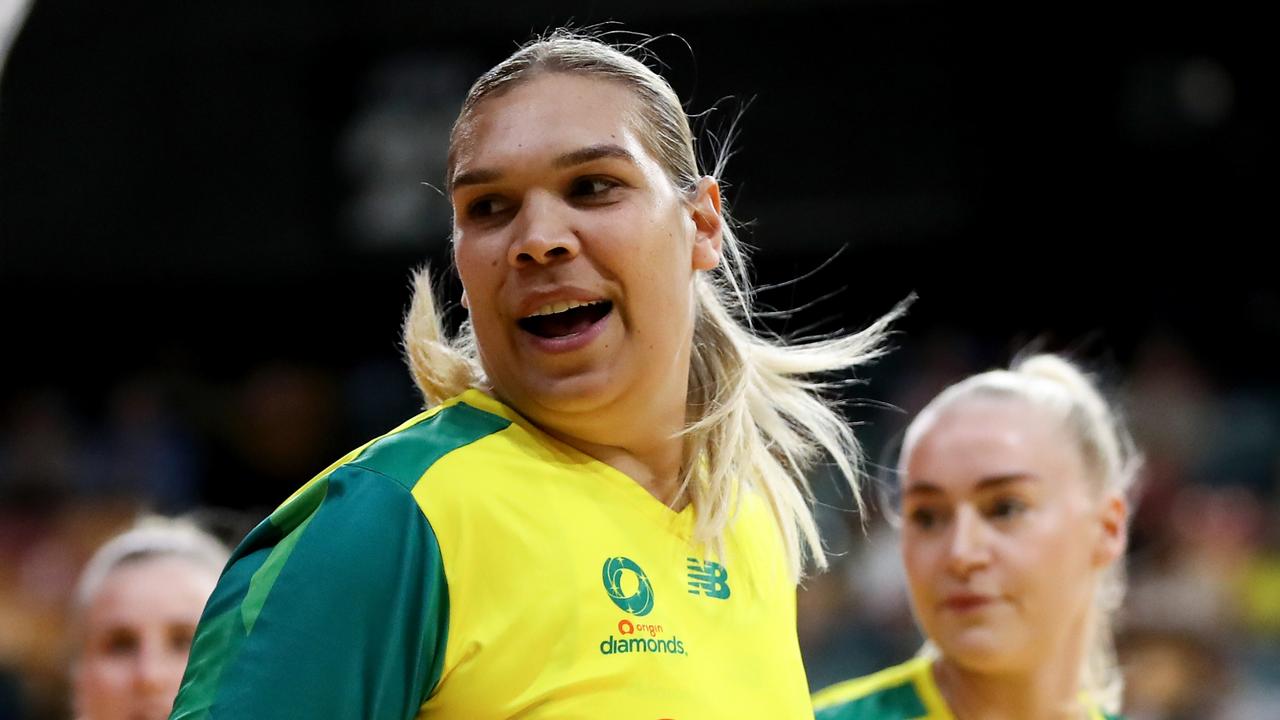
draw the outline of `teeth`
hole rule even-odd
[[[528,316],[529,317],[541,316],[564,312],[575,308],[589,306],[599,304],[605,302],[604,300],[597,300],[586,302],[572,300],[550,303],[542,306]]]

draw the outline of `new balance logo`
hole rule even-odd
[[[703,561],[690,557],[687,561],[689,593],[693,595],[701,594],[716,599],[728,599],[731,592],[727,582],[728,572],[722,565],[709,561]]]

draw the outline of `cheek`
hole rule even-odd
[[[618,271],[626,271],[634,278],[639,278],[668,290],[675,277],[690,277],[692,273],[692,236],[682,225],[682,216],[677,209],[656,207],[620,212],[604,221],[608,225],[599,227],[596,233],[598,237],[616,239],[611,242],[600,242],[593,248],[593,252]]]
[[[634,311],[638,308],[643,311],[638,319],[672,334],[692,329],[678,319],[693,318],[695,305],[693,276],[689,256],[674,254],[666,247],[658,249],[644,257],[636,258],[637,262],[627,263],[623,260],[624,273],[628,284],[627,294]]]
[[[929,544],[920,539],[908,537],[904,539],[901,554],[907,582],[913,596],[918,600],[923,601],[930,595],[929,589],[937,582],[937,571],[935,554]]]
[[[109,657],[98,657],[85,661],[77,676],[77,682],[84,700],[91,706],[114,702],[127,695],[132,684],[132,662],[125,658]]]
[[[1023,542],[1012,544],[1007,550],[1025,573],[1035,573],[1043,583],[1059,583],[1065,578],[1077,577],[1089,564],[1091,540],[1079,517],[1061,508],[1041,513],[1032,535]]]
[[[1091,586],[1087,546],[1077,529],[1055,524],[1047,524],[1031,535],[1021,538],[1022,542],[1010,543],[1002,548],[1004,582],[1011,593],[1021,598],[1023,611],[1038,619],[1030,621],[1035,625],[1059,626],[1066,622],[1088,603]]]
[[[483,254],[482,248],[467,247],[456,250],[454,256],[454,262],[465,292],[467,308],[467,315],[478,334],[497,322],[496,311],[497,292],[501,282],[501,273],[506,265],[499,260],[489,258]]]
[[[461,280],[469,295],[483,296],[485,292],[498,285],[506,266],[504,247],[492,238],[478,237],[458,238],[454,244],[453,260]]]
[[[496,269],[474,250],[470,249],[459,249],[453,251],[453,263],[458,270],[458,275],[467,294],[467,300],[474,304],[477,299],[483,300],[485,287],[489,285],[489,276],[493,272],[485,273],[486,265],[491,270]]]

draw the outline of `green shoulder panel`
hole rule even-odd
[[[440,678],[448,627],[448,594],[436,537],[413,497],[398,484],[361,468],[342,466],[308,492],[324,495],[314,512],[283,536],[267,521],[249,535],[221,579],[198,627],[188,666],[171,718],[179,719],[266,717],[349,718],[413,718]],[[273,533],[278,538],[274,545],[262,545]]]
[[[454,405],[407,429],[376,441],[353,461],[309,485],[251,532],[237,548],[203,614],[172,716],[176,720],[202,720],[216,717],[413,718],[440,679],[448,629],[448,594],[437,537],[409,490],[438,458],[508,426],[510,422],[464,405]]]
[[[445,455],[508,427],[511,421],[460,403],[446,408],[421,422],[392,435],[380,439],[371,445],[350,464],[379,473],[395,480],[407,489],[412,489],[428,468]]]
[[[815,712],[816,720],[912,720],[925,717],[927,710],[913,683],[908,680],[901,684],[871,691],[867,694],[838,704],[825,707]]]

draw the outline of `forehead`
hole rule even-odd
[[[188,559],[177,557],[160,557],[125,563],[109,573],[89,605],[88,615],[91,623],[128,620],[166,619],[176,615],[199,615],[217,580],[218,572]]]
[[[1043,477],[1054,477],[1078,469],[1080,459],[1060,422],[1047,411],[1019,398],[972,397],[959,400],[926,419],[903,455],[904,481],[923,480],[942,485],[968,485],[984,478],[1019,473],[1028,473]]]
[[[649,158],[635,130],[635,96],[622,83],[580,74],[542,73],[518,84],[510,90],[481,101],[459,127],[455,152],[455,172],[480,168],[504,168],[518,163],[544,161],[586,146],[609,144],[619,145],[641,160]]]

